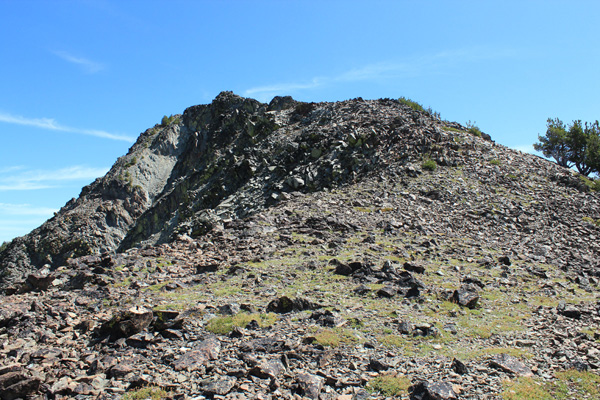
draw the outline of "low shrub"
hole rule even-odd
[[[411,383],[408,377],[404,376],[382,375],[384,376],[379,376],[368,382],[367,387],[368,392],[379,393],[385,396],[400,396],[408,394],[408,388],[410,387]]]
[[[402,104],[408,106],[413,109],[413,110],[422,112],[426,112],[426,111],[422,105],[417,102],[405,97],[401,97],[397,100]]]
[[[161,121],[161,125],[163,126],[167,126],[173,124],[173,123],[177,124],[180,123],[180,119],[179,116],[173,115],[168,116],[164,115]]]
[[[582,183],[586,186],[592,191],[600,192],[600,178],[594,179],[589,178],[583,175],[580,175],[579,177]]]
[[[433,160],[431,159],[427,159],[423,161],[422,165],[421,165],[423,169],[429,171],[434,171],[437,167],[437,163]]]
[[[126,393],[122,398],[122,400],[158,400],[165,399],[169,397],[169,393],[163,389],[156,387],[147,387]]]
[[[483,135],[483,133],[480,129],[476,124],[477,123],[469,121],[466,123],[467,129],[468,127],[468,132],[475,136],[480,137],[484,136]]]

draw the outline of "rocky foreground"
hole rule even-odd
[[[96,238],[119,237],[112,249],[41,266],[17,264],[14,251],[4,257],[21,269],[6,280],[0,308],[0,398],[61,398],[369,399],[393,398],[410,399],[600,399],[600,299],[597,291],[600,277],[600,195],[589,191],[576,175],[540,158],[516,152],[473,135],[459,125],[439,121],[389,100],[371,101],[355,100],[336,104],[271,106],[275,130],[264,134],[279,155],[269,161],[249,152],[241,165],[237,192],[223,191],[203,213],[188,204],[190,218],[172,219],[183,214],[181,181],[169,178],[168,189],[151,201],[142,189],[136,189],[148,202],[126,226],[139,227],[112,237],[101,229]],[[206,179],[199,170],[193,197],[207,199]],[[89,189],[54,221],[59,224],[76,204],[90,204]],[[224,94],[229,112],[251,102]],[[150,221],[168,221],[164,236]],[[190,129],[184,112],[182,125],[165,131]],[[21,247],[40,231],[18,242]],[[323,146],[328,142],[337,152]]]

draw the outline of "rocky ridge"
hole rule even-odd
[[[363,101],[358,99],[339,103],[299,103],[288,97],[277,97],[268,105],[223,91],[211,104],[191,107],[166,126],[158,125],[141,134],[126,156],[120,158],[107,175],[84,188],[78,199],[71,200],[50,220],[24,237],[13,240],[0,255],[1,285],[21,280],[26,274],[47,264],[53,269],[65,264],[68,258],[107,251],[124,250],[136,245],[168,242],[181,233],[199,236],[216,223],[233,218],[243,217],[279,201],[288,192],[299,190],[305,192],[316,191],[358,179],[371,169],[383,169],[389,163],[414,160],[429,152],[432,144],[451,137],[440,129],[441,123],[430,116],[410,109],[394,100]],[[440,154],[442,164],[447,161]]]
[[[191,107],[174,124],[147,131],[105,177],[93,183],[44,226],[14,243],[1,255],[17,272],[3,282],[8,289],[0,309],[0,397],[5,398],[118,398],[150,388],[162,388],[164,398],[320,398],[495,399],[530,380],[565,398],[597,398],[591,389],[579,386],[577,379],[597,379],[600,366],[599,235],[599,195],[588,192],[574,174],[547,161],[474,136],[458,124],[443,122],[390,100],[306,104],[278,97],[268,105],[223,92],[211,105]],[[52,239],[43,232],[80,233],[90,255],[73,252],[48,252],[50,259],[35,255],[46,247],[29,245]],[[16,254],[29,259],[20,265]]]

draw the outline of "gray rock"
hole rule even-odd
[[[415,385],[414,385],[409,388],[410,396],[411,400],[454,400],[458,398],[456,393],[454,391],[451,384],[447,382],[435,382],[431,383],[427,382],[421,382]]]
[[[298,298],[292,299],[286,296],[283,296],[279,298],[271,301],[267,306],[267,312],[284,313],[295,311],[313,310],[321,307],[321,306],[311,301],[302,298]]]
[[[323,388],[324,383],[324,379],[319,376],[307,373],[301,373],[296,376],[296,381],[298,385],[298,392],[302,395],[311,399],[319,399],[319,396]]]
[[[476,292],[463,287],[459,289],[455,290],[452,299],[455,303],[468,308],[473,309],[477,307],[479,299],[479,294]]]
[[[281,361],[282,360],[276,359],[271,360],[264,360],[254,367],[249,370],[248,374],[264,379],[269,379],[267,378],[276,379],[287,370]]]
[[[136,306],[119,312],[108,321],[101,326],[99,330],[99,334],[109,334],[113,339],[131,336],[144,330],[149,326],[153,319],[153,312],[145,308]]]
[[[189,372],[198,370],[202,367],[207,365],[209,361],[217,359],[219,355],[221,348],[219,341],[215,339],[207,339],[194,346],[194,349],[187,351],[183,354],[172,364],[175,371],[182,371],[184,370]]]
[[[202,385],[202,389],[204,393],[212,396],[216,395],[223,396],[227,395],[233,388],[235,385],[237,380],[234,378],[226,376],[219,376],[217,380],[211,381],[207,383]]]
[[[390,286],[384,286],[384,287],[380,289],[376,292],[379,297],[390,298],[396,296],[397,292],[398,291],[394,288]]]
[[[533,376],[533,373],[529,367],[522,362],[516,358],[507,354],[499,354],[494,356],[490,362],[490,366],[518,376],[530,377]]]

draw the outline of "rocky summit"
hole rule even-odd
[[[489,137],[391,99],[371,100],[356,99],[333,103],[305,103],[277,96],[268,105],[223,91],[211,104],[194,106],[145,131],[104,177],[97,179],[38,229],[5,245],[0,255],[0,399],[384,399],[600,399],[600,196],[573,172],[546,160],[506,148]]]

